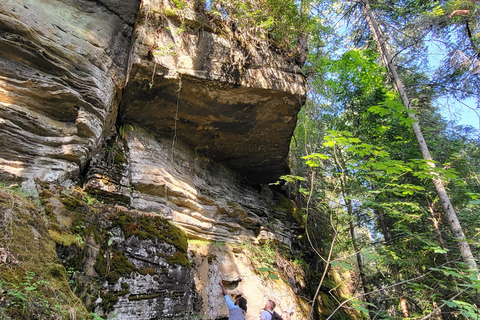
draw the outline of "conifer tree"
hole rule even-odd
[[[371,32],[380,52],[383,62],[387,67],[390,75],[401,98],[402,102],[408,113],[408,116],[413,119],[412,124],[412,129],[414,133],[421,153],[424,158],[432,169],[432,181],[436,190],[449,225],[454,238],[458,240],[458,247],[464,261],[470,269],[478,275],[478,267],[462,228],[451,202],[440,175],[434,171],[435,165],[432,158],[415,114],[411,110],[411,102],[409,98],[405,87],[398,73],[392,56],[388,48],[387,41],[373,12],[369,4],[368,0],[361,0],[360,3]]]

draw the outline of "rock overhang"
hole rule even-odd
[[[254,184],[275,182],[280,175],[288,173],[287,157],[291,138],[295,127],[298,113],[305,100],[305,80],[299,66],[272,50],[261,49],[238,41],[230,34],[220,32],[201,10],[191,11],[180,19],[176,16],[152,15],[152,7],[166,6],[155,1],[144,1],[140,18],[136,28],[136,36],[120,111],[122,124],[135,123],[148,129],[160,136],[183,140],[200,154],[225,165],[247,177]],[[195,29],[185,29],[186,20],[191,21],[189,25],[197,25]]]
[[[285,159],[288,153],[290,139],[296,123],[296,117],[302,101],[297,97],[281,91],[240,87],[226,83],[210,82],[183,75],[181,79],[164,79],[158,82],[155,87],[149,88],[149,82],[130,82],[125,89],[122,123],[137,123],[158,135],[181,139],[193,148],[196,152],[221,163],[243,174],[255,183],[272,182],[289,170]]]

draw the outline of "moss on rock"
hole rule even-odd
[[[98,203],[88,204],[83,200],[89,197],[80,190],[64,188],[45,184],[40,193],[42,208],[32,206],[30,200],[0,190],[0,206],[12,213],[13,217],[8,228],[0,230],[0,236],[14,239],[10,248],[14,258],[22,262],[10,268],[0,267],[0,286],[7,289],[13,295],[4,295],[5,299],[0,302],[0,319],[36,319],[37,315],[44,319],[65,318],[69,316],[68,312],[74,312],[76,319],[91,319],[89,312],[94,312],[99,306],[107,314],[114,310],[120,296],[131,296],[131,300],[154,299],[158,293],[133,295],[127,282],[122,282],[117,290],[112,288],[123,278],[133,278],[139,276],[152,276],[157,284],[167,283],[169,268],[165,266],[157,267],[153,266],[136,267],[129,259],[129,254],[125,250],[125,242],[132,237],[162,247],[162,243],[170,244],[165,252],[149,249],[148,253],[153,261],[159,258],[172,265],[191,267],[187,255],[187,238],[182,230],[159,216],[141,213],[121,207],[109,206]],[[23,285],[37,288],[25,299],[13,296],[26,290]],[[12,307],[5,307],[5,303],[26,309],[30,307],[32,311],[21,313]],[[105,279],[109,290],[104,288]],[[13,316],[4,317],[7,312]],[[102,299],[98,305],[98,296]]]
[[[0,229],[0,237],[8,242],[9,259],[7,263],[0,265],[0,286],[4,292],[0,301],[0,319],[57,319],[62,318],[67,319],[73,315],[78,319],[92,319],[81,301],[72,292],[67,280],[66,270],[59,262],[56,252],[56,244],[49,233],[46,212],[32,204],[33,200],[21,195],[6,187],[0,187],[0,211],[4,213],[4,218],[8,216]]]
[[[77,236],[73,234],[64,232],[60,232],[56,230],[48,230],[48,232],[53,241],[59,245],[68,247],[71,246],[75,244],[79,244],[79,240]]]
[[[146,294],[140,295],[142,294],[139,294],[135,295],[131,295],[127,298],[131,301],[144,300],[148,300],[156,298],[160,296],[160,294]]]
[[[128,275],[134,271],[138,271],[136,267],[132,263],[128,261],[123,252],[119,251],[110,252],[109,250],[101,250],[97,256],[95,267],[101,278],[105,278],[111,284],[115,283],[119,280],[121,276]]]
[[[143,240],[149,239],[153,240],[157,239],[173,245],[182,252],[186,254],[188,246],[187,238],[184,232],[180,229],[172,224],[167,220],[159,216],[144,215],[133,217],[124,213],[120,213],[113,222],[114,227],[116,225],[120,226],[125,235],[126,238],[134,235]]]
[[[187,266],[190,267],[190,263],[185,253],[178,251],[176,251],[172,256],[168,257],[167,258],[167,262],[170,264],[179,264],[183,266]]]

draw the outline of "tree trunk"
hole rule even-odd
[[[352,242],[353,250],[356,256],[362,287],[365,295],[365,300],[369,314],[370,319],[375,319],[375,313],[372,307],[372,302],[370,296],[367,294],[370,292],[364,271],[363,262],[360,249],[357,242],[355,234],[355,227],[354,223],[356,219],[356,215],[354,213],[352,201],[349,197],[350,193],[348,189],[348,180],[349,172],[346,168],[341,150],[337,150],[335,147],[334,152],[334,159],[337,166],[343,173],[340,178],[341,184],[341,193],[346,205],[348,214],[350,218],[349,226],[350,230],[350,234]]]
[[[360,3],[370,29],[379,49],[383,61],[387,67],[390,74],[394,82],[403,104],[408,111],[408,116],[413,120],[412,129],[418,143],[420,151],[424,160],[427,160],[427,162],[432,169],[436,167],[433,161],[415,115],[411,112],[410,102],[405,87],[398,74],[391,54],[387,46],[386,40],[374,15],[370,7],[368,0],[360,0]],[[440,201],[444,213],[446,217],[454,238],[458,239],[457,244],[463,259],[470,269],[478,275],[478,267],[465,236],[457,216],[454,210],[440,176],[439,176],[432,171],[432,180]]]
[[[379,210],[375,210],[382,232],[384,236],[385,244],[388,245],[392,241],[391,237],[385,217],[382,209],[377,209]],[[398,296],[400,308],[402,312],[404,318],[409,318],[409,312],[407,302],[404,296],[403,289],[403,285],[400,284],[395,287]],[[399,269],[397,264],[393,262],[390,266],[394,280],[396,283],[400,282],[399,277]]]
[[[441,248],[445,250],[446,248],[445,244],[443,240],[439,226],[439,223],[435,215],[434,206],[433,208],[433,203],[430,203],[426,198],[429,208],[432,218],[432,220]],[[446,262],[449,262],[448,253],[446,252],[445,251],[444,255]]]
[[[365,295],[365,300],[367,303],[367,308],[369,315],[370,320],[375,318],[375,313],[372,307],[372,302],[369,294],[370,290],[368,288],[368,284],[366,278],[365,272],[363,267],[364,265],[360,249],[357,243],[355,233],[355,228],[353,219],[353,215],[349,225],[352,242],[353,249],[356,254],[357,263],[359,271],[360,278],[362,285],[363,291]],[[350,200],[348,206],[351,207],[351,202]]]

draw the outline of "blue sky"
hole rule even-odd
[[[474,110],[479,106],[477,101],[472,98],[459,101],[452,97],[445,97],[437,100],[437,102],[439,107],[444,118],[448,120],[456,120],[460,124],[473,126],[474,128],[479,129],[480,125],[479,117]],[[446,58],[447,50],[443,41],[437,41],[434,35],[430,34],[426,39],[429,61],[428,60],[429,67],[433,70],[437,69],[442,62]],[[480,115],[480,109],[478,111]]]
[[[479,115],[473,110],[477,108],[477,102],[473,99],[467,99],[463,101],[459,102],[452,98],[441,98],[438,102],[441,107],[441,112],[444,118],[448,120],[456,120],[460,124],[468,125],[472,126],[478,130],[480,127]],[[476,111],[480,113],[480,110]]]

